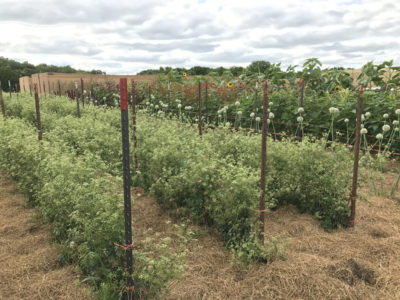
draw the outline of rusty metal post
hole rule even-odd
[[[170,110],[170,98],[171,94],[170,83],[168,80],[168,113]]]
[[[59,80],[58,79],[58,84],[59,96],[61,96],[61,85]]]
[[[125,241],[126,265],[128,275],[126,288],[127,298],[130,300],[132,299],[134,286],[132,277],[133,271],[132,246],[133,248],[132,239],[132,227],[131,204],[131,197],[130,184],[131,178],[130,174],[129,151],[129,136],[128,113],[128,106],[127,79],[122,77],[120,81],[121,115],[122,135],[123,165],[123,179],[124,201]]]
[[[11,101],[12,95],[12,90],[10,80],[8,80],[9,89],[10,99]]]
[[[30,96],[32,96],[32,86],[30,83],[29,86]]]
[[[255,120],[257,116],[257,112],[258,96],[258,82],[256,82],[255,89],[254,107],[254,111],[253,109],[254,115],[254,120]],[[258,122],[254,121],[254,127],[255,125],[254,129],[256,133],[257,130],[257,123]]]
[[[51,91],[50,80],[48,80],[48,91],[49,97],[51,95]]]
[[[302,108],[303,108],[304,91],[304,78],[303,76],[301,83],[301,89],[300,102],[299,107]],[[301,122],[300,124],[300,128],[299,133],[300,141],[302,141],[303,135],[303,123]]]
[[[198,126],[200,138],[202,135],[202,107],[201,90],[201,83],[199,80],[198,87],[198,95],[199,99],[198,116]]]
[[[84,82],[82,78],[80,79],[81,81],[81,96],[82,104],[83,108],[85,106],[84,97]]]
[[[353,177],[352,182],[351,199],[351,208],[349,224],[350,227],[354,227],[355,221],[356,202],[357,194],[358,169],[359,157],[360,144],[361,132],[361,121],[363,102],[363,85],[359,85],[359,90],[358,103],[357,110],[356,131],[355,135],[354,156]]]
[[[0,102],[2,113],[4,119],[6,119],[5,106],[3,96],[1,85],[1,81],[0,84]]]
[[[135,171],[139,170],[138,169],[138,165],[136,151],[137,144],[136,129],[136,96],[135,92],[136,92],[134,80],[131,80],[132,86],[132,127],[133,131],[132,135],[134,152],[134,163]]]
[[[300,105],[298,106],[303,107],[304,90],[304,78],[303,76],[301,83],[301,92],[300,101]]]
[[[39,93],[41,93],[42,92],[41,87],[40,79],[40,75],[38,72],[38,79]]]
[[[261,189],[260,204],[260,211],[259,209],[260,217],[260,239],[262,244],[264,244],[264,235],[265,215],[265,211],[266,179],[266,171],[267,149],[267,121],[268,99],[268,83],[266,80],[264,88],[263,106],[262,119],[262,137],[261,160],[261,176],[260,185]]]
[[[34,87],[35,93],[35,98],[36,116],[37,121],[38,137],[39,141],[43,140],[42,139],[41,119],[40,116],[39,98],[38,93],[37,86],[36,83]]]
[[[208,83],[206,80],[205,85],[205,118],[207,124],[208,122]]]
[[[75,87],[75,95],[74,95],[76,99],[77,105],[77,117],[80,118],[80,109],[79,102],[78,87],[78,83],[76,82],[74,83]]]
[[[43,82],[43,88],[45,99],[46,97],[46,91],[45,82]]]

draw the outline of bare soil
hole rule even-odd
[[[58,262],[59,250],[56,244],[52,243],[49,225],[42,224],[35,213],[35,209],[29,206],[25,197],[17,193],[14,185],[6,178],[4,174],[0,173],[0,298],[9,300],[18,299],[95,299],[84,284],[80,285],[75,284],[80,280],[80,273],[72,266],[63,266]]]

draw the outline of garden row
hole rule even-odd
[[[138,146],[135,151],[140,166],[132,174],[133,184],[141,186],[155,195],[160,204],[169,209],[184,211],[199,223],[208,225],[218,230],[224,238],[227,246],[235,250],[237,254],[249,258],[270,258],[269,250],[260,246],[255,237],[258,233],[258,205],[260,192],[259,181],[260,152],[261,142],[258,136],[248,136],[232,133],[228,127],[211,131],[199,138],[195,129],[187,125],[163,118],[155,119],[138,112],[137,133]],[[309,141],[306,137],[302,143],[293,143],[288,140],[278,142],[268,139],[267,184],[267,210],[273,209],[281,205],[292,203],[296,205],[301,212],[308,212],[321,221],[324,228],[329,229],[339,226],[347,226],[349,218],[348,196],[351,179],[351,155],[344,146],[336,145],[330,151],[326,151],[324,141]],[[41,103],[42,119],[45,140],[66,147],[80,157],[97,157],[106,167],[108,173],[117,176],[121,175],[121,161],[120,114],[118,109],[103,109],[91,106],[82,110],[82,119],[75,118],[76,104],[63,98],[48,98]],[[33,125],[35,121],[33,99],[27,96],[7,104],[8,115],[26,119]]]
[[[56,239],[62,246],[62,261],[77,263],[86,276],[85,280],[95,286],[101,299],[116,299],[124,290],[126,278],[124,258],[124,250],[117,244],[123,244],[124,235],[122,180],[117,169],[120,165],[116,161],[121,159],[119,154],[121,146],[118,130],[109,125],[101,127],[102,122],[97,121],[93,118],[85,117],[79,120],[73,116],[70,103],[57,99],[48,99],[48,103],[42,103],[42,118],[45,131],[43,141],[38,141],[35,126],[33,98],[22,98],[7,103],[8,119],[0,122],[0,168],[16,181],[20,190],[28,196],[32,204],[38,207],[39,211],[45,220],[53,224],[53,232]],[[166,287],[167,281],[182,272],[184,261],[184,250],[173,253],[168,252],[169,238],[156,242],[147,241],[133,248],[135,295],[140,298],[153,297]],[[113,138],[119,142],[118,149],[116,143],[112,155],[116,158],[112,161],[107,160],[107,153],[100,151],[103,147],[99,137],[104,137],[103,144],[108,145],[107,139]],[[91,127],[99,129],[91,133]],[[108,129],[108,134],[103,131]],[[97,134],[99,139],[94,139]]]

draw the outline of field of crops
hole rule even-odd
[[[109,106],[92,105],[90,99],[77,117],[77,103],[64,97],[48,96],[40,102],[43,142],[37,140],[35,103],[29,93],[5,97],[6,120],[0,123],[0,168],[16,181],[19,187],[38,208],[45,219],[53,224],[55,238],[63,245],[63,260],[78,264],[87,276],[87,281],[98,287],[103,295],[113,298],[121,291],[126,276],[123,262],[124,250],[117,246],[124,242],[123,227],[121,124],[120,110]],[[137,147],[131,149],[132,164],[132,186],[139,186],[154,195],[160,205],[175,215],[189,217],[193,222],[214,229],[239,260],[248,262],[256,260],[267,261],[283,257],[285,238],[267,236],[264,246],[259,242],[259,215],[261,140],[257,129],[260,105],[254,106],[254,95],[243,90],[233,103],[228,101],[223,106],[210,90],[210,112],[213,104],[217,111],[216,118],[204,123],[204,134],[200,138],[197,130],[194,100],[175,95],[169,97],[159,89],[142,100],[142,109],[137,112]],[[280,90],[270,95],[269,128],[266,187],[266,207],[267,213],[287,204],[295,205],[300,212],[311,214],[327,230],[348,226],[350,209],[348,205],[354,156],[348,147],[354,138],[356,92],[348,90],[327,95],[331,99],[305,97],[303,110],[298,109],[298,99],[294,91]],[[134,281],[138,297],[151,297],[159,293],[170,279],[175,278],[182,272],[186,252],[185,245],[190,239],[190,233],[179,227],[170,236],[155,244],[149,239],[134,248]],[[369,114],[364,114],[363,124],[365,129],[378,132],[382,137],[363,135],[364,147],[361,163],[370,176],[371,187],[378,193],[388,192],[374,182],[380,175],[390,151],[396,148],[398,117],[395,94],[366,93],[364,97]],[[181,243],[180,251],[171,253],[168,246],[172,239]],[[318,120],[322,123],[318,134],[306,129]],[[145,97],[147,88],[138,86],[138,96]],[[297,120],[292,129],[285,127],[290,118]],[[376,157],[370,155],[370,150],[377,147],[380,152]],[[117,94],[110,96],[118,107],[119,99]],[[301,130],[301,141],[283,134],[298,136]],[[252,130],[243,130],[246,123]],[[344,142],[338,143],[345,136]]]

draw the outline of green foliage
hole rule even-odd
[[[0,168],[6,171],[18,184],[19,189],[27,195],[33,204],[37,205],[40,212],[44,219],[52,223],[53,232],[56,240],[62,244],[62,261],[77,263],[87,277],[85,280],[99,288],[100,298],[119,297],[126,278],[124,271],[124,250],[118,247],[114,243],[122,244],[124,237],[122,182],[121,177],[111,175],[107,154],[102,147],[105,143],[99,142],[99,148],[94,147],[92,137],[86,136],[78,141],[82,153],[68,144],[70,138],[77,137],[77,123],[87,129],[94,120],[86,118],[72,120],[69,115],[63,119],[50,121],[52,130],[45,134],[45,141],[38,142],[36,130],[25,121],[11,118],[0,124]],[[143,244],[139,243],[134,250],[134,283],[138,287],[137,296],[153,298],[165,288],[167,281],[178,276],[184,267],[185,245],[190,238],[189,233],[183,233],[178,227],[176,232],[169,235],[182,245],[175,254],[167,250],[168,238],[158,241],[147,241]],[[61,135],[64,128],[61,124],[70,126],[72,134]],[[114,152],[114,156],[120,158],[120,154]],[[58,119],[56,114],[52,119]],[[150,274],[148,268],[153,268]]]
[[[278,255],[257,246],[258,222],[260,148],[261,144],[259,135],[245,135],[232,133],[229,127],[211,131],[199,138],[195,129],[184,123],[179,126],[175,121],[158,117],[157,119],[138,113],[137,130],[138,147],[136,153],[140,167],[132,173],[134,183],[152,192],[161,205],[171,210],[189,215],[200,224],[206,224],[218,230],[225,240],[226,245],[242,256],[254,259],[271,259]],[[270,210],[289,203],[295,204],[301,212],[307,212],[319,219],[325,230],[347,225],[349,212],[347,202],[351,172],[351,156],[346,148],[340,145],[332,145],[332,152],[326,150],[324,141],[310,141],[305,138],[302,143],[294,143],[289,140],[275,141],[268,139],[267,180],[266,184],[267,196],[266,208]],[[81,120],[68,116],[62,116],[69,108],[54,111],[55,104],[47,107],[49,102],[61,100],[49,100],[43,104],[45,126],[50,129],[44,136],[55,147],[75,154],[80,158],[91,157],[102,162],[99,166],[104,171],[115,176],[120,175],[120,161],[119,110],[104,110],[89,106],[83,110]],[[20,104],[14,104],[29,112],[29,106],[23,99]],[[66,193],[73,195],[75,191],[66,188]],[[68,103],[58,105],[68,107],[73,104]],[[31,122],[30,117],[23,117]]]

